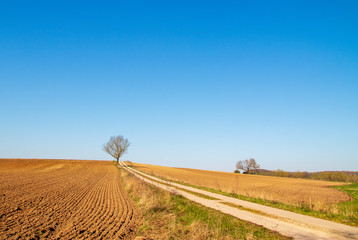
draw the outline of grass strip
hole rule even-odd
[[[250,208],[246,208],[240,205],[228,202],[219,202],[222,204],[232,207],[237,208],[237,209],[246,211],[261,215],[267,216],[270,217],[275,217],[273,216],[260,211],[251,209]]]
[[[255,210],[248,208],[243,207],[243,206],[228,202],[219,202],[221,203],[228,206],[236,208],[240,210],[249,211],[247,212],[252,212],[252,213],[264,216],[276,219],[283,221],[290,222],[296,222],[291,219],[286,218],[277,216],[278,215],[273,215],[269,214],[256,210]]]
[[[332,187],[334,188],[347,193],[348,194],[352,197],[352,200],[350,201],[343,202],[336,204],[337,207],[341,212],[344,211],[347,218],[346,217],[342,217],[341,221],[346,221],[348,225],[349,224],[356,226],[358,226],[358,184],[357,182],[349,185],[336,186]]]
[[[177,187],[174,187],[177,189],[191,194],[196,196],[210,200],[220,200],[216,198],[214,198],[210,196],[195,192],[185,189]]]

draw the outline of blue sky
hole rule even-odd
[[[161,165],[228,171],[233,171],[236,161],[254,157],[265,169],[302,170],[310,171],[327,170],[358,170],[358,5],[356,1],[219,1],[85,1],[0,1],[0,157],[40,158],[110,159],[101,147],[113,135],[124,135],[132,144],[123,160]]]

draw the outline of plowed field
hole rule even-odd
[[[330,186],[343,185],[344,183],[302,179],[288,178],[241,174],[222,172],[170,167],[158,166],[145,164],[133,163],[134,167],[141,171],[171,180],[188,183],[194,185],[206,187],[230,193],[235,193],[246,196],[281,202],[289,204],[298,204],[302,202],[319,206],[327,204],[350,200],[348,194],[329,187]]]
[[[140,214],[121,185],[120,173],[111,162],[99,161],[52,160],[28,160],[0,159],[0,239],[36,239],[40,238],[87,239],[118,239],[122,238],[133,239],[141,221]]]

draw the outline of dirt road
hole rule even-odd
[[[232,215],[243,220],[264,226],[264,227],[278,232],[284,235],[293,237],[295,239],[320,239],[324,240],[333,239],[358,239],[358,228],[345,225],[300,214],[295,213],[245,201],[221,195],[175,183],[168,182],[136,170],[127,166],[124,162],[120,162],[121,166],[138,177],[147,182],[155,185],[165,190],[174,192],[203,205],[220,211],[224,213]],[[228,206],[227,203],[232,204],[250,209],[257,212],[244,211],[232,206]],[[206,195],[216,200],[213,200],[201,197],[187,192],[188,191]],[[179,188],[184,189],[185,191],[178,189]]]

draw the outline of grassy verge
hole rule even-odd
[[[331,204],[319,205],[321,204],[306,203],[304,202],[290,205],[276,201],[272,201],[256,198],[240,195],[233,193],[229,193],[214,189],[200,186],[192,185],[184,182],[169,180],[162,177],[156,176],[157,177],[164,180],[169,181],[196,188],[223,195],[264,205],[290,211],[307,215],[350,225],[354,226],[358,226],[358,183],[354,183],[350,185],[337,186],[333,187],[347,193],[351,196],[353,200],[346,202]]]
[[[350,185],[336,186],[333,188],[343,191],[347,193],[352,197],[352,201],[343,202],[336,204],[336,208],[339,209],[339,212],[345,212],[344,216],[348,216],[348,219],[342,219],[342,221],[348,221],[348,223],[356,223],[353,225],[358,226],[358,183],[354,183]]]
[[[121,170],[123,185],[139,208],[142,212],[143,216],[143,224],[137,235],[146,239],[290,239],[277,233],[254,224],[243,221],[215,210],[210,209],[186,199],[180,196],[160,189],[144,182],[135,177],[124,170]]]

